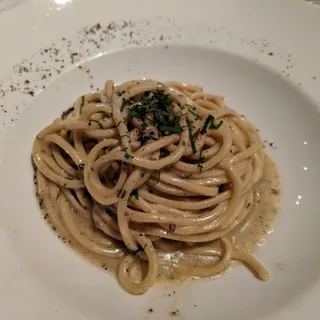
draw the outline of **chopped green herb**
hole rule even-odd
[[[186,179],[189,179],[193,174],[192,173],[184,175],[185,180]]]
[[[202,161],[204,160],[203,152],[203,148],[202,150],[201,148],[198,162],[198,167],[200,167],[200,172],[202,171],[203,167]]]
[[[120,109],[120,111],[123,111],[126,106],[129,106],[135,103],[131,101],[126,99],[123,97],[122,100],[122,105]]]
[[[125,92],[125,90],[121,91],[118,91],[117,94],[120,98]]]
[[[111,218],[116,219],[117,219],[117,215],[114,213],[114,211],[108,208],[105,208],[105,210],[106,214],[110,216]]]
[[[124,198],[127,193],[127,190],[125,189],[123,189],[121,193],[121,198]]]
[[[83,107],[85,102],[85,98],[86,97],[82,96],[81,107]]]
[[[166,149],[160,149],[160,157],[165,157],[169,155],[171,153]]]
[[[130,194],[130,196],[134,197],[136,200],[140,200],[139,199],[138,189],[134,189]]]
[[[100,129],[104,129],[102,124],[97,120],[91,120],[89,121],[94,122],[98,124]]]
[[[203,135],[207,132],[207,129],[212,122],[213,124],[214,118],[212,115],[208,115],[208,116],[205,121],[204,125],[200,131],[200,134]]]
[[[182,141],[182,145],[185,146],[186,146],[186,142],[184,141]]]
[[[251,203],[248,203],[246,207],[248,209],[251,205]]]
[[[203,118],[195,112],[189,108],[188,111],[192,114],[194,115],[197,120],[203,120]]]
[[[222,126],[223,122],[223,120],[219,120],[221,121],[217,124],[219,125],[216,125],[212,122],[210,126],[211,129],[216,129],[216,130],[220,128]]]
[[[176,127],[178,127],[180,116],[172,114],[170,106],[171,108],[172,101],[169,96],[161,92],[157,92],[153,93],[146,92],[139,102],[135,103],[129,108],[128,115],[130,117],[136,117],[145,121],[144,128],[145,128],[151,123],[157,127],[160,132],[166,132],[164,131],[173,132],[182,132]],[[147,122],[146,117],[148,113],[153,113],[154,117],[153,122]],[[160,126],[163,126],[162,131]]]
[[[178,133],[180,133],[182,131],[181,127],[177,126],[173,126],[161,125],[163,126],[159,126],[158,129],[162,132]]]
[[[200,134],[204,135],[207,131],[208,127],[211,129],[216,129],[216,130],[220,128],[223,123],[223,120],[219,120],[221,121],[216,125],[214,123],[214,117],[212,115],[208,115],[208,116],[205,121],[203,128],[200,130]]]
[[[195,144],[195,141],[193,135],[192,136],[193,121],[191,121],[191,123],[190,121],[188,125],[189,133],[189,137],[192,149],[193,154],[195,154],[197,152]]]
[[[82,163],[78,165],[78,168],[81,170],[83,170],[85,166],[86,165]]]
[[[204,159],[203,153],[203,149],[200,150],[199,162],[202,162]]]
[[[131,155],[126,152],[125,155],[126,160],[127,159],[131,159],[135,157]]]
[[[143,145],[149,140],[157,140],[155,136],[148,133],[147,133],[143,134],[143,135],[141,139],[141,145]]]
[[[150,124],[151,126],[152,122],[150,119],[146,118],[145,120],[144,118],[143,129],[146,129]]]
[[[138,244],[138,248],[137,250],[133,250],[127,247],[126,248],[128,253],[134,256],[139,252],[144,250],[143,249],[140,244],[139,246]]]
[[[169,168],[176,163],[174,163],[161,167],[162,168],[158,169],[157,180],[155,184],[159,183],[160,179],[160,175],[162,171],[163,170]]]
[[[65,183],[64,182],[63,187],[66,187],[67,185],[67,183]]]

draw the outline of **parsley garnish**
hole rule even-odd
[[[195,154],[197,152],[195,144],[195,142],[194,138],[192,134],[193,125],[193,121],[191,121],[191,123],[190,121],[188,125],[189,133],[189,137],[192,149],[193,154]]]
[[[163,134],[167,132],[171,133],[174,132],[181,132],[181,129],[179,125],[180,116],[176,114],[172,114],[171,106],[172,102],[169,96],[161,92],[154,92],[152,93],[146,92],[139,102],[135,103],[129,108],[128,113],[128,117],[136,117],[144,121],[144,128],[151,124],[158,128],[158,131]],[[154,117],[152,121],[146,119],[146,114],[153,113]]]
[[[83,170],[85,166],[86,165],[82,163],[78,165],[78,168],[81,170]]]
[[[105,208],[105,210],[106,214],[113,218],[113,219],[117,219],[117,216],[114,212],[114,211],[108,208]]]
[[[203,135],[206,133],[208,126],[209,128],[210,122],[211,124],[214,120],[214,117],[212,115],[208,115],[208,116],[205,121],[204,125],[200,131],[200,134]]]
[[[84,106],[85,98],[86,97],[82,96],[81,107],[83,107]]]
[[[210,128],[213,129],[219,129],[223,123],[223,119],[222,121],[221,119],[217,126],[216,124],[215,126],[214,121],[214,117],[212,115],[208,115],[208,116],[205,121],[203,128],[200,130],[200,134],[203,135],[206,133],[209,126],[210,124]]]
[[[223,120],[219,120],[221,121],[217,124],[219,125],[216,125],[212,122],[210,126],[211,129],[216,129],[216,130],[220,128],[223,123]]]
[[[91,122],[96,122],[99,126],[100,129],[104,129],[102,124],[97,120],[91,120]]]
[[[203,149],[200,150],[199,163],[200,163],[204,160],[203,151]]]
[[[127,159],[131,159],[135,157],[126,152],[125,155],[126,160]]]
[[[189,108],[188,111],[192,114],[194,115],[197,120],[203,120],[203,118],[195,112]]]
[[[161,167],[162,168],[158,169],[157,180],[155,184],[157,184],[160,180],[160,175],[162,171],[163,170],[169,168],[173,165],[175,164],[174,163]]]
[[[182,131],[181,127],[177,126],[173,126],[161,125],[163,126],[159,126],[158,129],[162,132],[178,133],[180,133]]]
[[[130,194],[130,196],[134,197],[136,200],[140,200],[139,199],[138,189],[134,189]]]
[[[202,162],[204,159],[203,153],[203,149],[201,149],[200,152],[200,154],[198,162],[198,167],[200,167],[200,173],[202,170],[203,166]]]
[[[251,203],[248,203],[246,207],[248,209],[251,205]]]
[[[165,157],[169,155],[171,153],[166,149],[160,149],[160,157]]]
[[[125,90],[121,91],[118,91],[117,94],[120,98],[125,92]]]
[[[138,244],[138,248],[137,250],[133,250],[127,247],[126,248],[128,253],[134,256],[139,252],[144,250],[143,249],[140,244],[139,246]]]
[[[125,189],[123,189],[121,193],[121,198],[124,198],[127,193],[127,190]]]
[[[126,99],[123,97],[122,100],[122,105],[120,109],[120,111],[123,111],[126,106],[129,106],[135,103],[131,101]]]

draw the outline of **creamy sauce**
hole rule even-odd
[[[267,235],[272,232],[272,224],[277,214],[279,208],[280,194],[280,180],[276,165],[267,155],[265,161],[264,173],[262,178],[256,187],[257,201],[251,204],[252,209],[248,219],[227,237],[232,240],[234,249],[252,253],[256,247],[265,244]],[[93,253],[79,245],[75,240],[73,240],[63,226],[62,222],[54,224],[50,220],[45,207],[41,202],[42,211],[45,219],[63,242],[66,243],[92,263],[115,275],[117,274],[117,270],[120,259],[112,259]],[[94,227],[93,221],[88,222],[88,219],[74,215],[77,220],[77,227],[81,230],[95,242],[103,242],[104,234]],[[183,281],[194,278],[180,272],[168,270],[169,269],[160,267],[158,280]],[[137,279],[141,278],[146,266],[141,265],[141,271],[134,267],[130,272]],[[179,251],[174,254],[178,258]],[[212,262],[212,258],[208,258],[208,262]],[[205,262],[202,258],[201,263]]]

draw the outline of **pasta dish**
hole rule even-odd
[[[205,93],[201,87],[174,82],[164,82],[142,79],[116,85],[108,79],[103,90],[81,96],[70,109],[39,133],[34,141],[32,155],[35,168],[35,180],[37,187],[37,196],[46,218],[62,239],[94,262],[115,273],[121,286],[130,293],[139,294],[146,292],[159,278],[164,280],[213,277],[226,271],[233,261],[239,261],[262,280],[268,280],[268,271],[252,256],[252,251],[269,230],[279,196],[279,179],[275,165],[264,152],[263,143],[256,128],[245,118],[226,106],[223,97]]]

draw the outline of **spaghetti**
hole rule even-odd
[[[200,87],[174,82],[164,83],[152,80],[136,80],[117,85],[110,81],[106,82],[104,90],[82,96],[76,101],[75,105],[38,134],[33,144],[33,159],[36,170],[37,195],[52,224],[81,248],[108,261],[116,262],[118,281],[129,293],[140,294],[148,290],[160,275],[168,279],[172,274],[190,277],[209,277],[222,273],[234,259],[242,262],[262,280],[267,280],[269,274],[249,253],[235,249],[233,237],[250,219],[254,212],[258,197],[256,188],[264,172],[265,156],[259,134],[250,122],[226,106],[222,97],[205,93]]]

